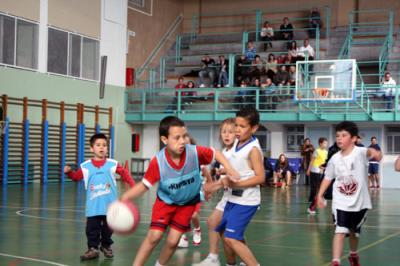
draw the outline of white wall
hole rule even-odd
[[[125,86],[125,77],[127,45],[127,0],[102,0],[101,21],[101,30],[100,53],[101,56],[108,56],[106,79],[106,84],[118,86]]]

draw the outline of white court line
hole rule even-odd
[[[26,257],[12,255],[10,254],[0,253],[0,256],[15,258],[20,259],[32,261],[45,263],[45,264],[61,266],[67,266],[69,265],[63,264],[62,264],[50,261],[37,259]]]

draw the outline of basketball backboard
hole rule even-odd
[[[296,61],[296,82],[295,101],[355,101],[356,77],[356,60],[352,59],[345,59],[343,60],[329,60],[307,61]]]

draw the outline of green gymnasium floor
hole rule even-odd
[[[125,236],[112,236],[115,242],[113,246],[115,259],[106,259],[102,256],[97,260],[86,262],[80,262],[79,257],[86,249],[84,206],[85,195],[82,184],[66,183],[65,185],[51,184],[44,186],[37,184],[31,184],[26,188],[19,185],[10,185],[2,189],[0,199],[0,265],[111,265],[118,266],[131,265],[137,249],[147,232],[152,205],[155,195],[153,190],[138,201],[142,216],[142,223],[133,235]],[[262,265],[308,266],[315,265],[329,265],[331,250],[332,227],[329,209],[324,210],[315,216],[309,216],[306,211],[307,187],[295,186],[289,190],[262,188],[263,199],[262,206],[253,219],[247,230],[246,237],[251,248]],[[400,203],[399,190],[382,189],[371,191],[375,209],[369,212],[368,218],[361,237],[360,248],[362,266],[393,265],[400,265]],[[200,247],[191,247],[187,249],[179,249],[168,265],[189,265],[202,259],[207,255],[207,230],[205,220],[217,201],[215,196],[212,201],[205,204],[201,214],[202,218],[203,241]],[[146,265],[153,265],[160,251],[158,246]],[[341,265],[349,265],[345,257]],[[220,262],[224,262],[222,253]]]

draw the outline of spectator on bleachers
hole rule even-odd
[[[218,65],[217,63],[219,73],[218,74],[218,82],[217,87],[229,87],[228,76],[229,63],[228,60],[224,58],[226,57],[224,55],[220,55],[219,58]]]
[[[292,63],[296,63],[298,54],[297,45],[296,41],[292,41],[290,44],[290,47],[288,51],[288,57],[290,57],[291,64]]]
[[[182,76],[181,75],[178,79],[178,83],[175,87],[176,90],[182,89],[186,88],[186,85],[184,81],[184,77]],[[178,91],[176,91],[175,95],[178,96]]]
[[[391,77],[391,73],[390,72],[386,72],[382,81],[381,85],[381,89],[383,92],[383,96],[384,100],[386,103],[386,111],[388,112],[392,111],[392,107],[395,94],[396,86],[396,81]]]
[[[265,69],[267,77],[271,79],[272,80],[274,80],[274,76],[276,75],[278,68],[277,70],[277,65],[278,63],[276,59],[274,54],[270,53],[268,56],[268,58]]]
[[[280,65],[285,64],[286,60],[286,56],[282,54],[281,54],[277,57],[277,61],[278,65]],[[279,66],[278,69],[279,71]]]
[[[275,85],[270,78],[267,78],[264,83],[261,84],[260,101],[260,109],[265,110],[275,110],[276,108],[277,97],[274,95],[276,92],[276,87]]]
[[[276,73],[274,81],[275,85],[280,86],[284,86],[288,84],[289,78],[289,74],[287,70],[285,65],[281,65],[279,68],[277,73]]]
[[[191,100],[191,101],[195,101],[196,99],[197,93],[195,83],[192,81],[188,81],[187,85],[186,86],[187,90],[186,95],[192,97]]]
[[[314,60],[315,54],[315,52],[313,48],[309,43],[309,39],[305,39],[304,42],[303,46],[301,46],[298,50],[297,56],[297,60],[302,61],[304,61],[306,57],[307,56],[308,56],[308,60]]]
[[[303,141],[303,144],[300,149],[302,158],[302,169],[305,175],[305,182],[307,186],[309,183],[309,177],[306,172],[308,170],[312,155],[315,149],[311,142],[309,138],[305,138]]]
[[[290,86],[294,86],[296,83],[296,67],[293,65],[292,64],[289,68],[289,84]]]
[[[263,40],[264,52],[268,49],[268,47],[269,45],[271,49],[272,47],[272,40],[274,35],[274,31],[272,27],[270,25],[268,21],[265,21],[262,28],[260,33],[261,39],[262,42]]]
[[[313,7],[310,13],[309,26],[309,37],[311,38],[315,38],[316,34],[316,28],[317,28],[321,29],[322,25],[322,22],[320,13],[317,7]]]
[[[287,49],[289,49],[291,40],[293,40],[293,27],[291,23],[289,21],[288,17],[284,17],[283,22],[283,23],[280,27],[281,39],[285,41],[286,41],[286,45]]]
[[[256,55],[249,70],[249,78],[251,82],[255,80],[253,79],[260,79],[261,75],[264,71],[263,62],[261,61],[261,57],[258,55]]]
[[[238,91],[234,100],[234,105],[237,110],[239,110],[245,106],[248,102],[248,96],[249,92],[245,88],[247,88],[247,84],[246,80],[242,80],[240,86],[242,88],[243,88]]]
[[[275,165],[274,174],[274,182],[276,186],[278,182],[278,181],[282,180],[282,188],[284,188],[291,185],[291,180],[292,176],[290,168],[288,161],[288,158],[284,155],[286,154],[281,154],[278,159]]]
[[[245,50],[244,54],[247,60],[251,62],[253,61],[256,55],[256,49],[254,45],[253,41],[248,41],[247,46]]]
[[[175,96],[172,103],[173,107],[172,109],[175,110],[177,110],[178,99],[178,95],[180,92],[181,100],[181,110],[183,110],[185,109],[185,105],[188,105],[192,103],[188,97],[188,93],[185,91],[178,92],[181,90],[183,90],[187,88],[187,86],[184,81],[184,77],[182,76],[181,75],[178,79],[178,83],[175,87],[176,91],[175,94]]]
[[[245,55],[241,55],[239,59],[236,62],[235,67],[236,81],[236,85],[239,86],[241,85],[244,80],[248,79],[248,75],[251,62],[246,59]]]
[[[210,58],[209,55],[206,54],[202,59],[202,68],[199,73],[200,85],[199,87],[202,88],[206,87],[204,80],[208,76],[210,80],[209,87],[214,87],[215,83],[214,85],[216,74],[215,63],[214,59]]]

